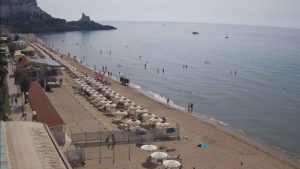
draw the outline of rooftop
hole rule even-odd
[[[5,162],[1,163],[1,168],[8,169],[69,169],[70,167],[69,163],[65,159],[65,158],[59,149],[47,126],[41,123],[30,122],[16,121],[11,121],[7,122],[0,122],[1,128],[2,129],[1,136],[2,140],[4,140],[4,146],[1,147],[1,160],[4,154]]]
[[[29,100],[33,111],[36,111],[37,115],[37,121],[40,122],[47,124],[50,127],[60,126],[65,124],[64,122],[54,107],[51,103],[40,85],[37,81],[33,81],[30,83],[29,94]]]

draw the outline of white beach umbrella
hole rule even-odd
[[[156,126],[161,127],[166,127],[170,126],[170,123],[166,122],[158,122],[157,121]]]
[[[110,102],[110,101],[106,99],[101,101],[100,100],[101,105],[104,105]]]
[[[141,107],[136,105],[137,104],[130,106],[129,109],[132,110],[141,109]]]
[[[138,120],[134,119],[131,119],[127,121],[127,124],[134,126],[137,126],[141,124],[142,123]]]
[[[124,105],[128,107],[131,106],[135,105],[135,103],[131,101],[127,102],[126,101]]]
[[[136,113],[147,113],[149,111],[145,109],[138,109],[137,108]]]
[[[107,102],[106,107],[117,107],[117,105],[112,102],[108,103]]]
[[[124,103],[127,101],[123,98],[122,97],[119,101],[119,102]]]
[[[153,152],[152,154],[151,152],[151,157],[157,159],[161,159],[159,160],[164,159],[169,155],[167,153],[163,152]]]
[[[152,117],[151,119],[150,117],[150,122],[155,123],[162,122],[163,120],[161,118],[157,117]]]
[[[149,113],[144,113],[142,116],[142,117],[147,118],[152,118],[156,116],[155,114]]]
[[[140,147],[142,148],[140,149],[144,149],[143,150],[151,152],[157,150],[157,146],[153,145],[144,145]]]
[[[117,115],[125,116],[129,114],[125,111],[117,111],[116,114]]]
[[[165,160],[164,162],[163,160],[163,165],[167,168],[176,168],[180,167],[181,163],[179,161],[173,160]]]

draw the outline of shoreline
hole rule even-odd
[[[125,89],[131,92],[135,92],[140,93],[136,95],[142,96],[148,98],[145,100],[150,99],[156,102],[156,104],[160,104],[162,106],[166,109],[173,109],[173,110],[183,114],[182,116],[190,116],[190,118],[196,119],[200,122],[218,131],[243,143],[274,158],[279,160],[281,162],[286,164],[291,167],[295,167],[300,165],[295,161],[294,160],[295,164],[292,164],[292,161],[287,160],[277,155],[274,150],[270,152],[260,146],[258,142],[256,144],[256,141],[252,142],[250,137],[250,139],[240,133],[239,133],[237,129],[236,132],[232,131],[229,129],[224,125],[219,124],[204,118],[198,115],[185,112],[185,111],[174,106],[168,106],[154,97],[151,97],[146,94],[140,89],[130,86],[130,88]],[[90,75],[93,75],[93,70],[90,68],[77,62],[77,63],[73,64],[76,61],[73,61],[72,64],[78,67],[78,66]],[[112,86],[117,84],[119,82],[115,79],[113,79],[109,77],[105,77],[112,83]],[[69,56],[63,53],[59,52],[59,54],[62,54],[65,58],[67,57],[68,59],[64,59],[70,63],[70,62],[74,59]],[[121,94],[127,97],[125,93]],[[45,44],[48,44],[43,41],[41,41]],[[142,106],[147,107],[147,104]],[[55,51],[53,48],[51,50]],[[114,88],[110,86],[112,89]],[[175,122],[173,121],[171,120],[171,122]],[[181,134],[182,136],[182,131]],[[267,145],[262,145],[265,146]],[[287,155],[289,154],[284,154]]]

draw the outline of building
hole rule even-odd
[[[1,169],[71,169],[70,165],[60,148],[57,144],[49,129],[46,124],[33,122],[15,121],[10,121],[6,122],[0,121],[0,161],[1,159],[0,166]]]

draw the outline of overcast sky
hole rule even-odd
[[[300,0],[37,0],[39,6],[44,10],[53,16],[70,20],[78,20],[83,12],[90,16],[92,20],[99,21],[160,21],[183,22],[217,23],[245,24],[258,25],[288,27],[300,28]]]

